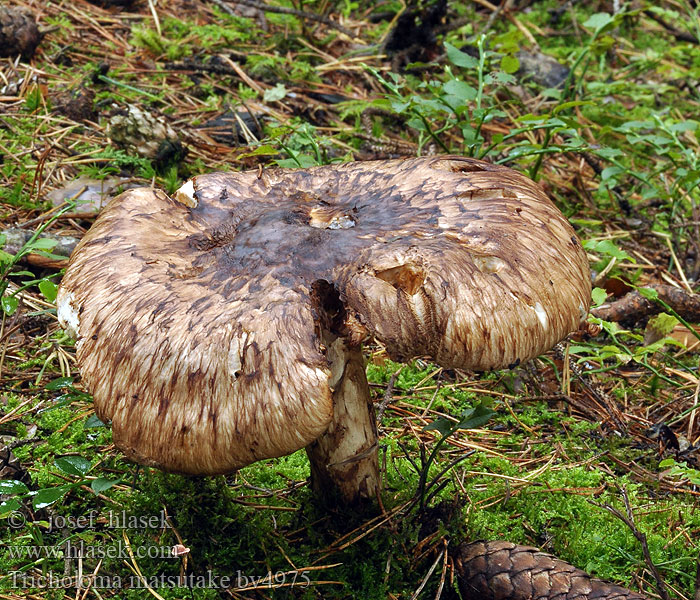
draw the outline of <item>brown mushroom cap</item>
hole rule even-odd
[[[347,164],[298,170],[208,174],[196,177],[172,198],[148,188],[129,190],[109,203],[74,253],[59,292],[59,320],[77,335],[77,359],[100,418],[112,420],[115,443],[132,459],[174,471],[205,474],[227,472],[261,459],[283,455],[304,447],[324,432],[332,415],[330,373],[319,333],[322,325],[358,342],[369,333],[382,342],[395,360],[427,355],[443,366],[484,370],[507,366],[536,356],[576,329],[589,308],[590,282],[586,256],[567,221],[532,181],[509,169],[469,158],[435,157]]]

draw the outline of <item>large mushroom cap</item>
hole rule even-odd
[[[59,320],[77,336],[77,359],[100,418],[112,420],[115,443],[132,459],[174,471],[205,474],[227,472],[260,459],[287,454],[308,444],[326,430],[332,413],[330,374],[321,339],[321,327],[332,328],[356,342],[371,333],[396,360],[427,355],[443,366],[484,370],[507,366],[536,356],[576,329],[588,310],[590,287],[587,259],[570,225],[535,183],[510,169],[467,158],[435,157],[347,164],[307,169],[199,175],[172,197],[147,188],[130,190],[110,202],[73,254],[59,293]]]

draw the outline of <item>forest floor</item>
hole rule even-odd
[[[8,0],[1,7],[23,7],[36,18],[43,36],[34,56],[0,58],[0,217],[4,250],[0,257],[0,598],[456,598],[450,549],[462,540],[497,539],[537,546],[597,576],[653,596],[695,600],[700,549],[700,388],[697,295],[700,266],[700,18],[692,0],[559,2],[530,0],[441,2],[284,1],[146,0],[115,2]],[[392,362],[379,344],[367,348],[368,377],[383,418],[379,422],[384,512],[378,517],[315,506],[306,483],[310,469],[304,452],[255,464],[227,477],[187,478],[133,465],[112,444],[110,430],[96,417],[75,365],[73,343],[56,321],[56,290],[71,244],[89,228],[105,196],[132,185],[153,185],[172,193],[187,177],[208,171],[287,167],[444,153],[472,156],[512,167],[537,180],[575,227],[591,260],[594,308],[588,326],[545,355],[509,370],[482,375],[441,369],[419,358],[406,365]],[[439,418],[455,424],[466,409],[486,400],[496,414],[486,425],[450,434],[433,461],[427,460],[441,434],[426,427]],[[81,560],[66,553],[67,541],[90,550]],[[179,574],[193,577],[185,588],[171,583]],[[422,472],[431,484],[417,503]],[[157,554],[178,544],[189,553]],[[39,234],[18,240],[14,227]]]

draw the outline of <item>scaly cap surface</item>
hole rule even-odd
[[[321,325],[358,342],[373,334],[398,361],[424,354],[443,366],[485,370],[507,366],[537,356],[577,328],[589,309],[590,285],[587,259],[569,223],[534,182],[510,169],[463,157],[433,157],[404,160],[361,162],[299,170],[277,169],[258,172],[208,174],[196,177],[173,196],[146,188],[126,191],[107,206],[74,253],[58,294],[59,320],[76,335],[77,362],[101,418],[112,420],[115,444],[134,460],[173,471],[206,474],[227,472],[260,459],[288,454],[307,445],[325,431],[332,414],[330,375],[320,339]]]

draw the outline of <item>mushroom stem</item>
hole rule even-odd
[[[360,344],[352,348],[344,338],[329,335],[325,340],[331,372],[330,384],[333,391],[334,414],[328,430],[306,448],[311,465],[311,484],[317,497],[323,500],[337,499],[347,504],[353,504],[376,500],[380,489],[380,481],[378,459],[377,428]]]

